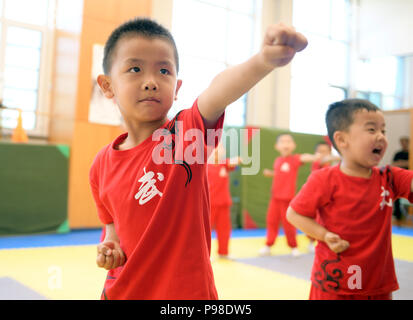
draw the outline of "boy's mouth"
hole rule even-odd
[[[140,99],[139,102],[155,102],[159,103],[160,101],[160,100],[154,97],[146,97],[148,98]]]
[[[373,152],[373,154],[381,155],[382,153],[382,148],[374,148],[372,152]]]

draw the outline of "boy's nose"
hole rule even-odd
[[[155,81],[151,80],[147,80],[149,81],[145,81],[142,85],[142,89],[146,91],[155,91],[159,88],[158,87]]]

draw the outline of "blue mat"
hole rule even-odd
[[[68,246],[79,245],[93,245],[99,243],[101,235],[101,229],[75,229],[65,234],[48,234],[0,237],[0,249],[28,248],[43,247]],[[231,238],[250,237],[265,237],[266,233],[266,229],[253,229],[249,230],[239,229],[234,229],[231,233]],[[393,233],[395,234],[413,237],[413,228],[393,227]],[[213,230],[212,234],[212,238],[215,239],[217,234]],[[284,235],[282,228],[281,227],[279,235]],[[299,230],[298,234],[303,234]]]

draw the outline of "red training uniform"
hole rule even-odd
[[[196,101],[192,108],[181,111],[173,120],[167,122],[161,129],[164,138],[155,139],[153,135],[132,149],[117,151],[115,147],[127,137],[127,133],[120,136],[112,143],[101,150],[96,157],[90,171],[90,183],[100,219],[105,225],[113,223],[120,240],[120,245],[126,256],[126,263],[120,267],[109,271],[102,295],[102,299],[158,299],[163,300],[174,299],[218,299],[210,259],[211,233],[209,215],[210,209],[206,171],[207,150],[206,145],[207,133]],[[187,157],[195,151],[204,153],[204,161],[194,163]],[[172,163],[159,163],[159,158],[173,155]],[[222,129],[224,115],[217,122],[215,129]],[[200,136],[201,144],[193,144],[193,136]],[[186,133],[191,129],[199,129],[190,132],[189,139]],[[181,150],[185,157],[176,156]]]
[[[289,203],[294,196],[296,191],[296,183],[299,167],[303,164],[300,159],[301,155],[297,154],[284,157],[279,157],[275,159],[273,167],[274,175],[271,192],[272,192],[271,198],[267,213],[267,230],[266,245],[271,247],[274,243],[278,234],[279,226],[281,221],[287,240],[288,245],[292,248],[297,247],[296,236],[296,228],[288,222],[286,218],[286,213]]]
[[[370,178],[353,177],[342,173],[338,165],[313,172],[296,197],[291,201],[290,206],[298,213],[307,217],[316,218],[318,222],[330,231],[337,234],[343,239],[349,241],[350,247],[338,255],[329,249],[325,242],[318,242],[316,249],[311,279],[312,285],[310,299],[343,298],[355,295],[372,298],[391,298],[390,293],[398,288],[393,259],[391,241],[391,230],[392,204],[396,198],[403,197],[413,201],[413,196],[411,192],[411,183],[413,176],[413,172],[394,167],[388,167],[381,169],[374,167]]]
[[[228,255],[229,239],[230,239],[231,229],[230,209],[232,202],[229,187],[229,171],[233,171],[235,167],[229,165],[229,159],[228,158],[224,164],[208,164],[207,173],[208,171],[208,183],[211,207],[211,226],[215,227],[218,243],[218,255]]]

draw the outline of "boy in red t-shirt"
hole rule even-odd
[[[208,166],[207,171],[211,210],[211,227],[215,227],[218,244],[218,254],[220,258],[228,258],[229,248],[229,243],[231,232],[231,225],[230,210],[232,203],[229,182],[230,184],[229,172],[235,170],[236,166],[241,162],[239,157],[231,159],[226,158],[225,149],[221,142],[217,147],[208,159]]]
[[[273,181],[270,202],[267,213],[267,229],[266,242],[264,247],[260,249],[259,254],[262,256],[271,255],[271,246],[275,243],[278,233],[280,221],[282,223],[287,240],[288,245],[292,250],[292,256],[298,256],[300,253],[297,247],[296,236],[296,229],[286,219],[286,213],[290,200],[294,197],[296,190],[296,182],[299,168],[302,164],[315,161],[319,159],[319,155],[305,154],[292,154],[297,147],[293,138],[290,134],[286,133],[278,136],[274,147],[281,155],[275,159],[273,166],[273,170],[264,169],[263,174],[267,177],[273,177]]]
[[[311,277],[312,283],[309,299],[391,299],[393,291],[398,289],[392,253],[391,236],[391,226],[392,206],[395,199],[401,197],[413,200],[413,172],[390,166],[380,169],[376,167],[382,159],[387,147],[387,140],[385,134],[385,122],[382,111],[367,100],[350,99],[330,104],[326,117],[326,121],[329,138],[342,158],[339,165],[329,167],[313,172],[298,194],[291,202],[287,214],[287,219],[300,230],[318,240]]]
[[[209,218],[209,200],[206,173],[206,161],[208,153],[215,147],[216,130],[222,128],[225,107],[240,97],[275,68],[289,63],[296,52],[304,49],[307,44],[306,38],[292,28],[279,24],[268,28],[260,51],[244,63],[231,67],[217,75],[210,85],[196,100],[192,108],[181,111],[171,120],[167,120],[167,114],[177,96],[182,83],[177,77],[179,67],[177,50],[170,32],[152,20],[136,18],[123,24],[113,31],[105,45],[103,64],[104,74],[98,76],[97,81],[106,98],[114,100],[119,108],[127,131],[101,150],[95,158],[90,171],[90,183],[100,219],[105,225],[105,240],[98,245],[97,265],[109,270],[101,299],[218,299],[210,259],[211,232]]]

